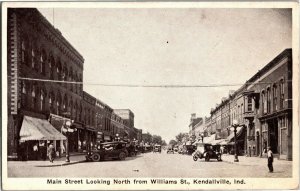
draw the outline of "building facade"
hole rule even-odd
[[[84,59],[62,35],[59,31],[52,26],[36,9],[8,9],[8,25],[7,29],[8,41],[8,54],[7,52],[8,74],[8,157],[17,158],[20,136],[20,130],[24,116],[30,116],[39,119],[48,119],[50,114],[54,114],[63,117],[72,118],[75,124],[81,125],[82,113],[79,111],[83,108],[81,104],[82,88],[81,83],[52,83],[47,80],[70,81],[82,82],[83,68]],[[59,132],[62,127],[56,127]],[[34,79],[43,79],[41,80],[32,80]]]
[[[250,147],[255,148],[254,153],[260,156],[269,145],[272,149],[273,153],[283,159],[292,160],[292,131],[293,127],[292,122],[292,49],[286,49],[263,68],[250,79],[249,79],[246,93],[249,100],[249,104],[247,110],[248,119],[253,126],[253,130],[249,135],[250,140],[248,139]]]
[[[292,49],[286,49],[247,81],[244,85],[234,92],[231,91],[228,98],[222,100],[221,104],[217,104],[211,111],[210,116],[206,122],[207,130],[212,133],[216,132],[216,139],[221,138],[231,137],[232,131],[231,127],[234,120],[238,123],[239,127],[238,136],[238,149],[240,154],[244,154],[248,156],[263,156],[269,146],[275,155],[282,159],[292,160],[292,77]]]

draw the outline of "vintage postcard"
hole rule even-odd
[[[299,5],[296,1],[284,2],[213,2],[64,2],[7,2],[2,4],[2,175],[2,190],[169,190],[238,189],[299,189],[299,183],[299,96]]]

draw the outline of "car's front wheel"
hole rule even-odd
[[[195,154],[193,157],[194,162],[195,161],[199,160],[198,159],[198,158]]]
[[[91,157],[94,162],[96,162],[100,161],[101,158],[99,153],[94,153]]]
[[[121,160],[125,160],[126,156],[127,155],[123,152],[122,151],[119,155],[119,159]]]

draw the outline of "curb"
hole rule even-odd
[[[75,164],[86,162],[86,160],[79,160],[81,161],[67,162],[61,164],[57,164],[43,165],[37,165],[34,167],[52,167],[65,166]]]

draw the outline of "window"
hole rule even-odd
[[[40,71],[43,75],[45,69],[44,68],[44,59],[45,59],[43,55],[43,52],[40,56]]]
[[[49,60],[49,65],[50,75],[50,79],[52,79],[53,81],[54,77],[54,60],[52,56],[51,56]]]
[[[32,87],[31,96],[32,100],[31,98],[31,108],[35,108],[36,102],[36,88],[34,84]]]
[[[24,81],[22,81],[21,86],[21,90],[22,94],[26,94],[27,90],[26,92],[26,85]]]
[[[22,63],[26,63],[27,61],[26,49],[27,47],[26,46],[26,42],[23,40],[21,44],[21,59]]]
[[[56,114],[59,114],[60,102],[60,100],[57,100],[56,105],[57,109],[56,107]]]
[[[40,97],[40,110],[43,111],[44,109],[44,92],[45,91],[41,90]]]
[[[253,107],[252,103],[252,99],[249,95],[248,97],[247,102],[247,111],[253,111],[252,105]]]
[[[272,93],[273,91],[273,111],[277,111],[278,110],[277,105],[277,87],[275,84],[273,87]]]
[[[270,88],[267,88],[267,113],[270,113],[271,109],[271,95]]]
[[[263,114],[267,113],[267,105],[265,91],[263,91],[262,94],[262,112]]]
[[[284,107],[284,81],[282,80],[280,80],[280,109],[283,109]]]
[[[35,51],[32,47],[31,52],[31,67],[34,68],[35,68],[35,58],[36,60],[35,55]]]

